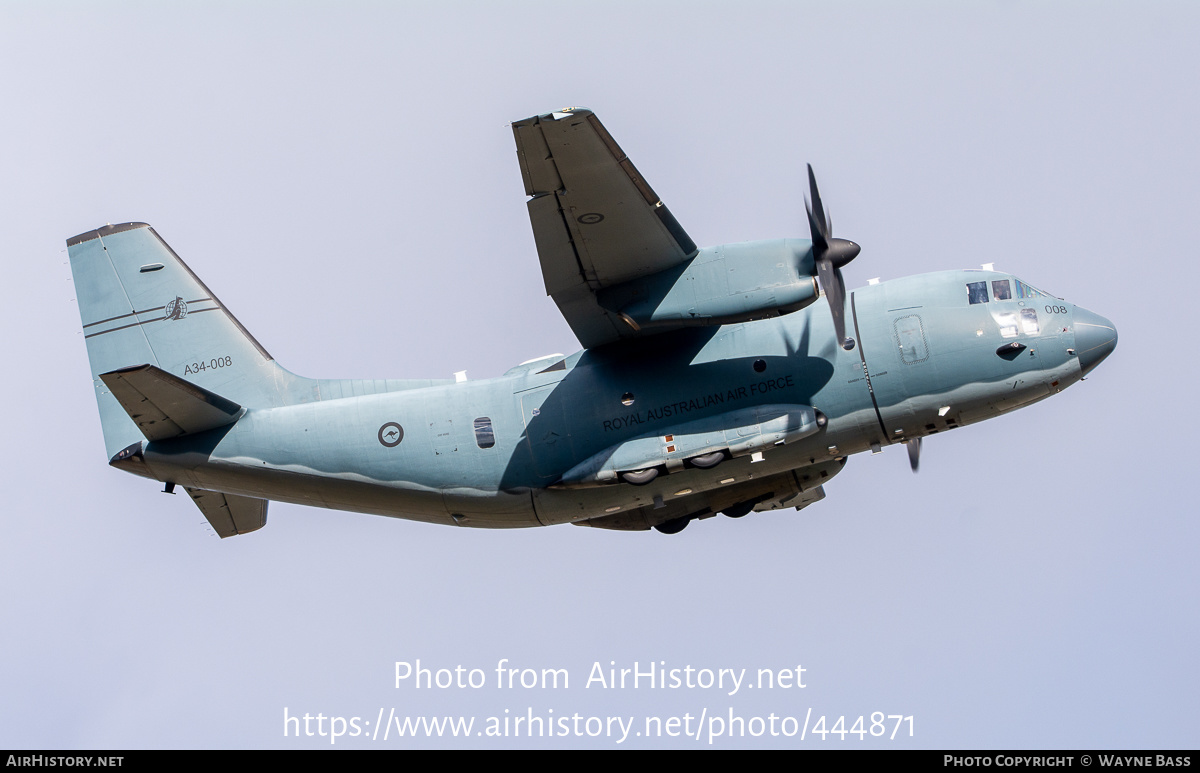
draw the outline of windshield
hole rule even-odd
[[[1037,289],[1021,281],[1014,278],[1016,289],[1016,298],[1021,299],[1043,297],[1055,297],[1050,294]]]
[[[1011,280],[1007,279],[971,282],[966,284],[968,300],[969,304],[980,304],[992,301],[1004,301],[1016,299],[1049,298],[1056,297],[1014,278]]]

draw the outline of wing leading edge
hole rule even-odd
[[[526,193],[532,197],[527,203],[547,292],[553,298],[582,345],[589,348],[638,334],[617,313],[600,305],[596,292],[681,265],[698,254],[694,243],[592,112],[582,108],[571,108],[530,118],[512,124]]]

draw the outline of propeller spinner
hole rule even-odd
[[[820,284],[828,299],[833,318],[837,339],[846,351],[854,348],[854,340],[845,336],[845,287],[840,268],[855,258],[861,250],[859,245],[851,241],[832,237],[832,221],[824,211],[811,163],[808,170],[811,198],[811,204],[806,198],[806,207],[812,239],[814,259]]]

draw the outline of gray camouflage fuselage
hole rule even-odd
[[[694,519],[812,505],[825,496],[823,486],[852,454],[904,442],[915,472],[923,437],[974,423],[1052,395],[1077,381],[1115,348],[1118,334],[1110,321],[995,271],[947,271],[875,283],[847,294],[841,270],[861,252],[857,243],[836,237],[809,166],[809,239],[780,239],[698,248],[591,110],[568,108],[511,124],[543,281],[584,351],[536,359],[488,380],[312,380],[284,370],[147,223],[110,224],[67,240],[107,452],[112,466],[186,489],[220,537],[246,533],[265,526],[269,499],[448,524],[496,528],[573,523],[611,529],[677,532]]]
[[[1095,324],[1096,316],[1053,297],[968,304],[965,284],[1012,277],[983,271],[951,271],[898,279],[858,289],[850,295],[848,318],[859,344],[852,352],[837,347],[827,312],[819,304],[775,319],[673,332],[638,350],[628,345],[610,353],[603,348],[535,361],[496,378],[252,409],[233,426],[147,445],[144,461],[155,479],[252,497],[468,526],[509,527],[577,522],[662,504],[798,470],[812,469],[818,483],[834,474],[847,455],[977,422],[1054,394],[1079,380],[1098,354],[1080,356],[1075,330],[1079,319]],[[652,433],[666,433],[682,422],[767,403],[812,405],[829,418],[823,431],[796,442],[770,447],[756,463],[748,457],[730,459],[710,470],[686,469],[662,476],[642,488],[620,484],[568,490],[548,489],[571,467],[622,442]],[[1004,339],[992,313],[1025,308],[1038,312],[1039,332]],[[496,445],[480,449],[473,424],[481,416],[491,419]],[[386,447],[376,434],[389,421],[403,427],[402,442]],[[1028,347],[1010,360],[995,350],[1014,341]]]

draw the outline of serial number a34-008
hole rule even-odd
[[[232,366],[232,360],[230,356],[212,358],[206,362],[196,362],[186,365],[185,370],[185,375],[199,373],[208,370],[213,370]]]

